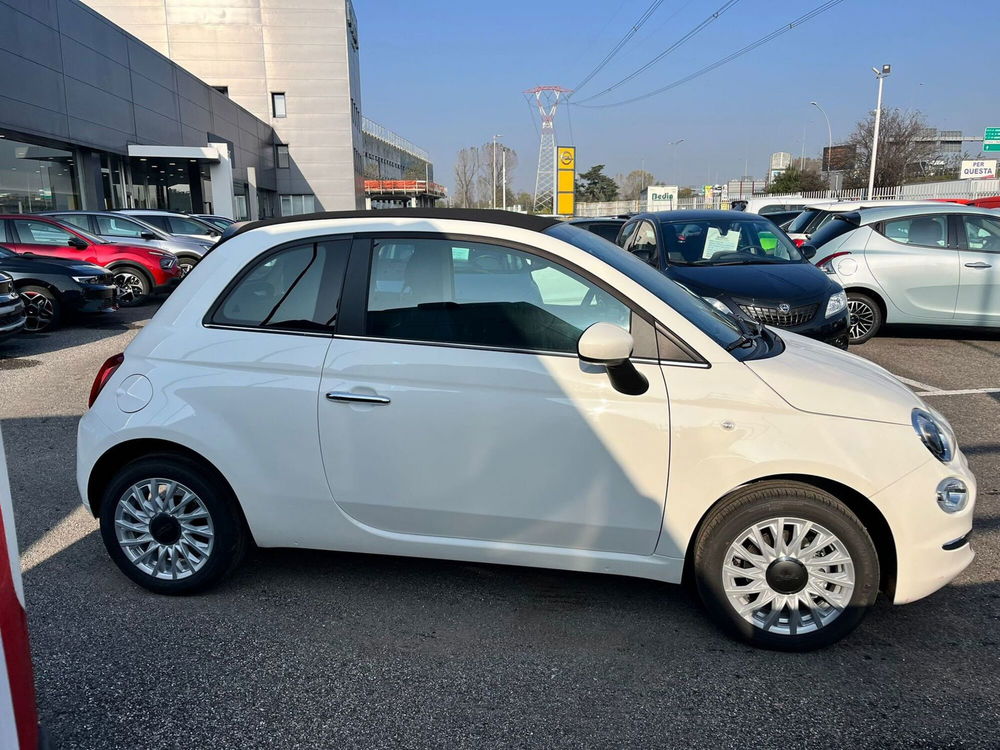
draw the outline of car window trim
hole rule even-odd
[[[345,271],[344,286],[341,290],[337,317],[330,331],[303,331],[303,330],[221,323],[212,320],[231,292],[246,276],[264,260],[289,248],[309,244],[316,246],[324,242],[351,241],[353,233],[322,235],[311,237],[303,237],[285,242],[267,249],[249,260],[221,291],[202,318],[202,327],[216,329],[250,331],[264,333],[329,338],[333,338],[341,322],[341,316],[344,306],[349,275]],[[349,254],[347,268],[349,273],[354,248],[353,241],[347,249]]]
[[[365,334],[372,257],[375,241],[379,239],[434,239],[495,245],[537,256],[566,268],[613,297],[628,308],[631,314],[657,329],[665,331],[681,350],[692,355],[692,361],[689,365],[708,366],[708,362],[683,340],[619,290],[610,288],[595,275],[563,257],[521,242],[464,233],[410,231],[358,232],[353,234],[352,250],[348,265],[337,330],[333,337],[416,345],[424,345],[530,354],[549,354],[560,356],[578,357],[577,353],[533,349],[505,348],[485,345],[405,339],[391,339]],[[636,355],[630,359],[639,362],[656,362],[662,364],[679,364],[680,360],[662,360],[657,356]],[[348,306],[353,312],[344,314]]]

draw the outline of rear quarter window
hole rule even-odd
[[[818,249],[829,242],[858,228],[859,224],[859,219],[856,214],[845,214],[839,215],[813,234],[810,239],[808,244]]]

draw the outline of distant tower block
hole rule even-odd
[[[556,169],[555,159],[556,149],[554,119],[561,96],[573,91],[557,86],[539,86],[524,92],[525,96],[533,96],[541,118],[540,144],[533,205],[536,212],[543,213],[554,213],[554,204]]]

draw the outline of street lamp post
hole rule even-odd
[[[502,206],[503,210],[507,210],[506,195],[506,150],[505,148],[501,150],[502,170],[502,185],[501,189],[502,197]]]
[[[672,147],[669,167],[670,177],[672,181],[674,176],[672,173],[676,166],[676,158],[677,146],[685,141],[685,137],[668,143],[667,145]],[[671,210],[675,209],[674,208],[675,197],[671,198]],[[679,181],[676,181],[679,185]]]
[[[491,208],[496,208],[496,152],[497,138],[503,137],[502,134],[495,134],[492,139],[492,162],[491,177],[492,183]]]
[[[828,132],[827,170],[828,174],[831,170],[832,156],[832,130],[829,118],[825,111],[815,100],[809,103],[818,109],[823,115],[826,121]]]
[[[874,127],[872,148],[868,190],[868,200],[873,200],[874,186],[879,135],[882,104],[883,86],[884,78],[890,74],[891,70],[891,65],[886,64],[880,69],[872,67],[878,81],[877,110],[876,108]]]

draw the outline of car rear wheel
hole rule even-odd
[[[122,266],[113,270],[115,284],[118,288],[118,304],[125,307],[132,307],[140,305],[148,299],[151,289],[151,285],[144,272],[137,268],[129,266]]]
[[[57,327],[61,317],[61,306],[56,296],[46,288],[37,286],[25,286],[18,290],[25,307],[26,319],[25,331],[38,333],[47,331]]]
[[[214,585],[238,565],[245,552],[248,537],[234,496],[224,481],[194,461],[180,456],[160,455],[140,459],[124,467],[105,490],[100,509],[100,524],[103,541],[111,557],[125,575],[148,590],[161,594],[176,595],[197,593]]]
[[[883,314],[880,306],[871,296],[862,293],[851,291],[847,293],[849,318],[849,344],[854,345],[862,344],[877,334],[883,323]]]
[[[839,500],[816,488],[793,482],[755,484],[741,489],[710,514],[699,534],[693,556],[697,588],[709,612],[723,627],[753,646],[790,651],[806,651],[832,644],[847,635],[861,622],[876,600],[879,586],[879,561],[873,542],[858,518]]]

